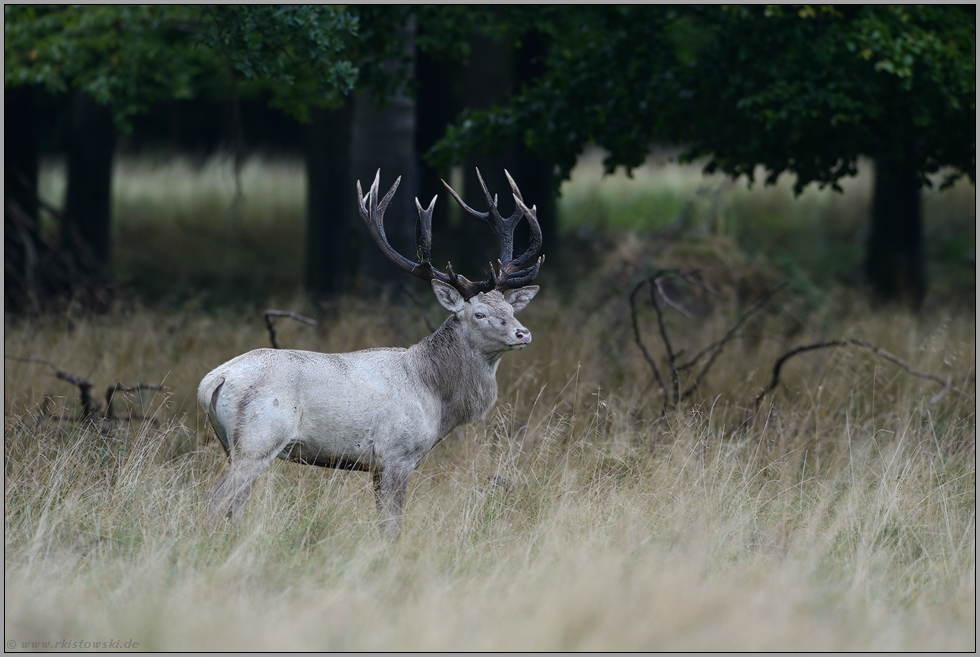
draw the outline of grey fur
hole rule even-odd
[[[500,292],[481,293],[465,301],[453,287],[435,280],[431,284],[441,304],[454,313],[434,333],[408,349],[371,349],[343,354],[267,349],[254,350],[229,361],[203,377],[197,395],[229,456],[230,464],[210,495],[210,506],[215,518],[239,516],[256,478],[277,457],[299,463],[372,472],[382,534],[397,537],[403,500],[411,472],[431,449],[456,427],[482,418],[497,400],[496,371],[503,353],[529,345],[532,334],[514,318],[514,312],[524,307],[539,289],[535,286]],[[224,428],[234,427],[230,442]]]

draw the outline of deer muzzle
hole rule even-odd
[[[532,339],[531,332],[523,326],[519,326],[512,332],[512,344],[510,345],[512,349],[521,349],[530,344]]]

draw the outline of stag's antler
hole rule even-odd
[[[499,290],[513,289],[527,285],[536,277],[544,260],[543,255],[531,264],[542,244],[542,234],[536,215],[536,206],[527,207],[515,182],[505,169],[505,175],[511,187],[516,206],[514,213],[509,218],[503,218],[499,213],[497,195],[491,196],[477,167],[476,173],[489,208],[487,212],[479,212],[468,206],[446,182],[442,181],[459,205],[468,213],[490,226],[496,235],[500,248],[499,268],[495,272],[491,263],[492,280],[484,282]],[[516,226],[522,218],[527,218],[531,231],[531,242],[525,252],[517,258],[513,259],[513,237]]]
[[[495,289],[502,291],[528,285],[537,275],[544,260],[543,254],[531,265],[542,244],[542,235],[536,215],[536,206],[527,208],[516,184],[505,169],[505,174],[512,189],[517,206],[514,213],[506,219],[499,214],[496,195],[492,198],[477,168],[476,172],[489,206],[488,212],[482,213],[471,209],[443,179],[443,183],[462,208],[492,228],[501,247],[497,271],[491,263],[491,279],[475,282],[453,272],[451,264],[447,266],[448,274],[435,269],[431,262],[431,219],[437,197],[433,197],[428,208],[424,210],[416,197],[416,204],[421,223],[420,262],[413,262],[395,251],[388,242],[384,232],[383,216],[400,182],[400,176],[385,196],[378,202],[379,170],[367,195],[363,195],[359,180],[357,184],[359,212],[376,244],[391,262],[407,273],[427,281],[437,279],[456,288],[465,299]],[[531,231],[531,242],[525,253],[513,259],[513,234],[516,226],[522,218],[527,218]]]

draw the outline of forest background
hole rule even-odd
[[[469,648],[975,648],[975,8],[855,6],[550,8],[225,6],[7,7],[5,11],[5,579],[7,643],[125,635],[146,647]],[[273,468],[244,525],[213,537],[200,526],[204,497],[224,458],[195,407],[193,391],[205,371],[269,340],[261,309],[284,308],[316,318],[316,327],[277,322],[282,346],[329,351],[412,344],[440,312],[426,290],[391,267],[375,249],[352,204],[356,179],[368,184],[380,166],[383,186],[403,177],[385,226],[397,251],[415,254],[415,198],[439,197],[433,231],[436,260],[478,277],[494,254],[486,229],[454,208],[439,181],[445,179],[478,209],[483,201],[474,166],[508,210],[505,168],[538,210],[544,233],[543,293],[526,312],[536,345],[503,361],[500,403],[484,423],[453,434],[425,461],[409,492],[407,535],[390,547],[374,531],[369,487],[357,475],[281,464]]]

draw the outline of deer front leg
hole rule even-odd
[[[402,513],[402,508],[410,475],[413,469],[412,465],[399,464],[373,471],[374,488],[379,515],[379,528],[382,536],[390,540],[396,539],[400,532],[400,524]]]

